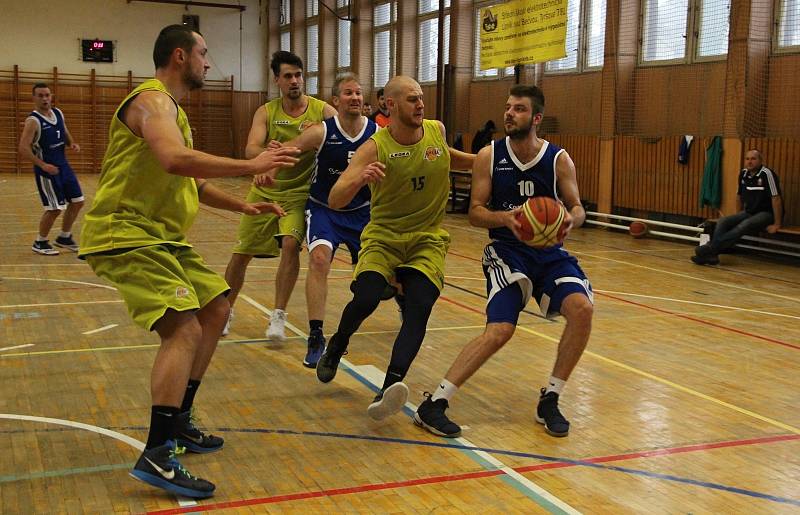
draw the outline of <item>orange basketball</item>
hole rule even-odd
[[[644,222],[638,221],[632,221],[629,226],[629,232],[632,237],[637,238],[641,238],[647,235],[649,231],[648,226]]]
[[[520,233],[522,241],[531,247],[540,248],[550,247],[562,241],[564,236],[562,225],[566,215],[566,211],[562,203],[550,197],[531,197],[523,206],[517,217],[521,225]]]

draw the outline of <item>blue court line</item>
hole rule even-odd
[[[451,449],[463,451],[482,451],[486,453],[541,460],[547,462],[562,463],[624,473],[703,487],[791,505],[800,506],[800,500],[785,498],[756,491],[688,478],[619,466],[607,465],[580,460],[538,454],[485,447],[470,447],[453,443],[415,440],[399,438],[316,431],[302,431],[287,429],[217,427],[206,430],[224,433],[269,434],[319,437],[369,441],[426,447]],[[13,481],[110,470],[132,467],[132,464],[120,464],[37,473],[23,476],[0,476],[0,483]],[[18,430],[2,430],[0,434],[32,432],[76,431],[76,428],[54,428],[34,431]],[[148,431],[145,426],[125,426],[108,428],[113,430]],[[485,468],[492,470],[497,468],[485,461]],[[368,383],[369,387],[377,392],[378,388]],[[483,461],[479,456],[470,456],[475,459]]]

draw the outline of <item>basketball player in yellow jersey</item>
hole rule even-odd
[[[328,201],[330,208],[337,209],[347,205],[360,188],[369,183],[372,195],[370,221],[361,235],[361,249],[355,271],[354,298],[345,308],[337,331],[332,337],[317,365],[317,378],[323,382],[330,382],[335,376],[339,362],[352,336],[364,320],[375,310],[390,279],[394,276],[403,287],[405,298],[402,326],[395,342],[382,389],[368,408],[369,417],[379,420],[399,411],[406,402],[408,389],[403,380],[422,344],[431,310],[444,284],[444,262],[450,239],[448,233],[441,227],[448,195],[450,169],[470,169],[475,157],[448,147],[442,122],[424,119],[423,95],[419,84],[409,77],[399,76],[391,79],[384,89],[392,123],[388,127],[377,132],[357,150],[348,167],[331,190]]]
[[[296,166],[280,170],[272,187],[252,186],[247,198],[249,202],[266,201],[278,203],[287,214],[283,218],[269,213],[260,216],[242,217],[238,232],[238,241],[227,267],[225,277],[232,288],[228,299],[232,307],[244,283],[247,266],[253,257],[280,257],[275,284],[275,306],[266,335],[269,340],[285,341],[286,308],[299,274],[299,253],[305,233],[305,206],[308,196],[315,155],[314,150],[302,153]],[[246,147],[246,157],[252,157],[264,151],[271,141],[286,142],[298,136],[306,128],[336,115],[336,110],[325,102],[303,94],[303,64],[301,59],[291,52],[279,51],[273,54],[270,65],[282,96],[258,108],[254,116]],[[230,325],[230,320],[222,333],[227,335]]]
[[[145,449],[131,473],[137,479],[180,495],[199,498],[213,496],[215,485],[188,473],[175,458],[184,449],[203,454],[221,449],[224,440],[196,429],[190,415],[194,397],[215,349],[230,308],[225,296],[229,287],[221,277],[208,268],[185,238],[201,203],[214,207],[254,215],[266,212],[282,214],[280,206],[264,202],[243,202],[210,185],[204,178],[259,174],[296,163],[299,149],[289,147],[265,152],[248,161],[213,156],[192,149],[191,132],[186,114],[177,103],[191,90],[202,88],[209,65],[204,37],[181,24],[164,27],[156,41],[153,53],[156,77],[141,84],[123,100],[111,120],[108,145],[94,202],[84,220],[79,257],[84,258],[98,276],[116,285],[133,319],[140,326],[157,332],[162,339],[151,373],[152,404],[150,430]]]

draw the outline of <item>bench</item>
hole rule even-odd
[[[735,245],[736,247],[779,254],[787,255],[796,257],[800,255],[800,226],[783,226],[774,234],[770,234],[763,230],[758,236],[750,236],[746,235],[741,238],[746,242],[740,242]],[[705,222],[707,234],[713,233],[713,228],[719,219],[710,219]]]
[[[450,195],[449,199],[451,203],[451,208],[446,212],[451,213],[467,213],[469,209],[471,189],[471,171],[451,170],[449,175],[450,179]]]

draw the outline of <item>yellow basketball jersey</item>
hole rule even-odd
[[[283,110],[281,98],[277,98],[267,103],[264,107],[267,111],[269,125],[268,130],[267,143],[272,140],[286,142],[296,137],[309,127],[323,121],[325,102],[309,96],[307,109],[303,114],[296,118],[289,115]],[[287,201],[308,196],[310,181],[316,155],[314,151],[309,151],[299,155],[299,162],[293,167],[279,170],[274,185],[270,187],[261,187],[257,189],[261,195],[272,200]]]
[[[122,102],[115,112],[110,124],[108,145],[103,161],[97,190],[91,207],[84,217],[80,245],[80,256],[114,249],[137,247],[166,243],[177,246],[189,246],[185,236],[194,219],[199,207],[197,187],[194,179],[170,174],[162,167],[143,138],[137,136],[119,119],[120,109],[142,91],[159,91],[171,96],[176,105],[178,113],[176,122],[181,131],[186,146],[192,149],[192,137],[187,115],[158,79],[150,79],[134,89]]]
[[[378,160],[386,165],[385,178],[378,183],[371,185],[371,219],[365,231],[366,236],[375,231],[385,234],[387,229],[390,233],[432,232],[438,229],[443,219],[449,190],[450,153],[437,121],[423,120],[424,137],[414,145],[408,146],[399,144],[392,138],[389,129],[378,130],[372,137],[377,146]]]

